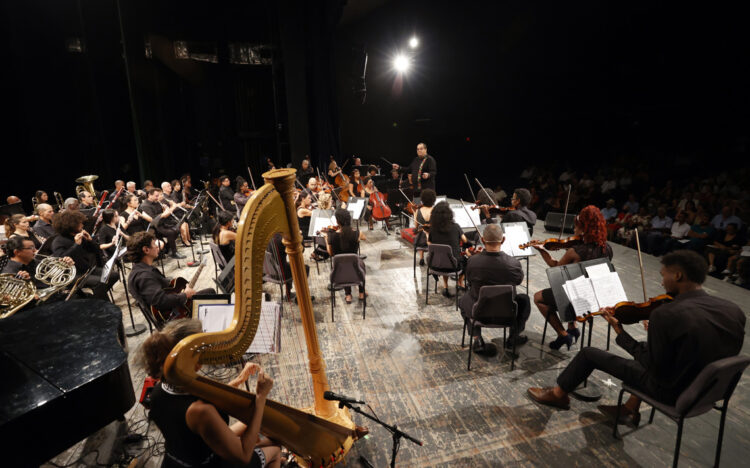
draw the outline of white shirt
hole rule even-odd
[[[688,232],[690,231],[690,225],[687,223],[678,224],[678,222],[673,222],[671,229],[671,237],[679,239],[686,237]]]

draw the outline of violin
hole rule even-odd
[[[467,247],[464,252],[469,255],[474,255],[480,253],[484,251],[484,247],[482,246],[472,246],[468,248]]]
[[[471,207],[472,210],[482,209],[483,207],[487,208],[490,216],[499,215],[506,213],[504,212],[515,210],[516,208],[511,206],[507,207],[496,205],[484,205],[479,201],[477,201],[474,206]]]
[[[373,205],[372,212],[372,218],[378,221],[390,219],[391,214],[391,210],[389,206],[385,203],[383,199],[388,197],[378,192],[380,191],[375,190],[369,197],[369,203]]]
[[[331,232],[337,232],[341,229],[339,225],[331,225],[326,227],[325,227],[316,232],[316,234],[326,233]]]
[[[620,302],[615,305],[613,316],[623,325],[633,324],[644,320],[648,320],[652,311],[663,304],[671,302],[673,299],[668,293],[651,298],[645,302],[639,303],[628,301]],[[578,322],[583,322],[587,320],[591,317],[603,314],[603,309],[599,311],[575,318]]]
[[[581,235],[575,235],[564,239],[552,238],[544,240],[533,240],[527,243],[519,245],[519,249],[525,249],[532,246],[539,246],[543,247],[547,250],[553,251],[556,250],[565,249],[584,243]]]

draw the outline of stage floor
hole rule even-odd
[[[533,304],[526,330],[530,342],[519,348],[520,356],[511,372],[509,356],[472,357],[472,371],[467,371],[467,348],[461,348],[462,321],[453,300],[430,291],[430,305],[425,305],[424,268],[412,272],[412,248],[394,233],[364,230],[368,239],[361,244],[361,253],[367,256],[367,316],[363,321],[361,303],[345,304],[342,291],[336,297],[335,322],[331,322],[330,294],[327,290],[329,264],[321,261],[319,274],[306,251],[318,333],[332,391],[366,400],[382,419],[425,442],[422,448],[403,439],[397,461],[400,467],[446,466],[663,466],[671,464],[677,425],[659,413],[652,425],[646,425],[649,407],[643,405],[641,428],[633,432],[623,425],[624,440],[614,440],[610,422],[595,409],[597,404],[616,404],[620,383],[597,371],[589,381],[604,393],[599,403],[588,403],[573,399],[568,412],[539,406],[525,396],[526,387],[550,385],[580,347],[555,352],[540,344],[544,320]],[[281,356],[260,356],[259,361],[276,381],[271,398],[296,406],[310,405],[308,368],[298,339],[301,335],[297,307],[286,304],[283,324]],[[750,417],[750,378],[746,372],[730,402],[721,457],[723,466],[743,466],[750,457]],[[680,466],[712,466],[720,413],[712,412],[685,422],[680,459]],[[391,449],[390,433],[357,414],[353,420],[370,428],[369,438],[357,442],[347,458],[347,466],[360,466],[359,457],[364,456],[376,467],[388,466]],[[629,298],[638,301],[643,295],[636,251],[614,244],[614,263]],[[163,450],[154,444],[162,439],[157,429],[151,424],[148,440],[128,446],[128,453],[139,454],[140,466],[160,466]],[[704,287],[711,294],[731,300],[750,314],[750,291],[709,277]],[[101,431],[52,460],[58,464],[68,464],[94,449],[106,452],[106,431]],[[661,294],[659,259],[643,255],[649,297]],[[531,294],[548,286],[543,260],[538,256],[531,258],[529,277]],[[146,337],[146,333],[129,338],[131,376],[138,397],[145,374],[133,361],[136,349]],[[138,404],[126,415],[132,431],[146,432],[144,409]],[[591,345],[605,348],[607,331],[604,320],[596,319]],[[166,264],[168,276],[192,276],[192,270],[171,260]],[[130,322],[121,284],[114,291],[126,327]],[[209,263],[196,288],[213,286],[213,266],[209,255]],[[489,329],[483,335],[502,351],[502,331]],[[632,336],[645,341],[646,333],[640,324],[627,327]],[[549,237],[538,221],[533,238]],[[279,288],[268,284],[264,289],[278,299]],[[627,357],[612,339],[612,351]],[[133,310],[137,322],[145,323],[139,311]],[[82,463],[95,464],[93,452]],[[747,339],[742,354],[750,354]],[[234,373],[233,369],[220,376],[226,379]],[[555,337],[549,328],[546,343]],[[450,291],[455,294],[455,283],[449,282]]]

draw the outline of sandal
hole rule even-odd
[[[369,294],[368,293],[364,293],[363,297],[358,297],[358,300],[362,301],[363,300],[369,296]]]
[[[345,302],[348,304],[351,304],[352,303],[352,299],[351,295],[347,295],[345,298]]]

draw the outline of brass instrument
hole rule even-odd
[[[347,409],[340,409],[335,402],[324,400],[324,393],[329,387],[325,371],[325,363],[319,347],[309,290],[304,268],[302,238],[293,201],[295,169],[275,169],[263,174],[266,183],[250,197],[242,212],[237,231],[235,265],[236,302],[232,326],[221,332],[196,334],[184,339],[172,350],[165,363],[164,370],[167,381],[204,400],[210,402],[223,411],[246,423],[251,421],[255,395],[199,375],[196,371],[197,364],[221,364],[236,360],[247,350],[258,328],[261,310],[264,252],[273,235],[280,231],[289,258],[307,346],[315,402],[313,408],[297,409],[269,399],[266,403],[261,426],[261,433],[285,446],[298,456],[299,461],[311,466],[331,466],[341,461],[356,440],[367,433],[366,429],[354,426]]]
[[[56,293],[69,285],[75,279],[76,269],[74,265],[70,265],[58,257],[47,257],[38,264],[35,273],[36,279],[50,286],[37,291],[33,281],[21,279],[12,274],[0,274],[0,319],[10,317],[37,297],[39,303],[43,302]]]
[[[77,183],[82,184],[75,187],[75,191],[78,198],[80,199],[79,194],[84,190],[88,192],[95,198],[98,196],[98,192],[96,192],[93,185],[93,181],[98,180],[98,175],[87,175],[78,178],[74,181]]]
[[[33,211],[35,214],[37,211],[37,207],[39,203],[35,195],[31,199],[32,203]]]
[[[63,198],[59,192],[53,192],[53,195],[56,201],[57,205],[57,210],[61,212],[64,208],[64,202]]]

